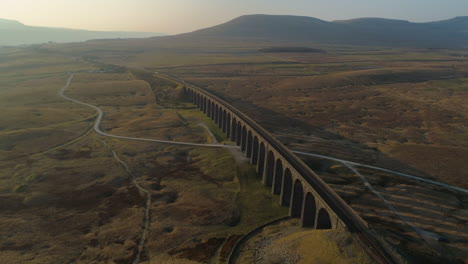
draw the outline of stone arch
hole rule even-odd
[[[205,115],[207,112],[207,99],[204,95],[203,98],[203,111]]]
[[[246,157],[249,158],[251,158],[252,154],[252,143],[253,139],[251,130],[248,131],[247,142]]]
[[[217,125],[218,123],[218,128],[222,129],[223,119],[223,109],[221,105],[220,104],[218,111],[219,111],[218,114],[218,120]]]
[[[272,186],[273,178],[274,174],[275,160],[274,153],[271,151],[269,151],[267,159],[266,172],[266,177],[265,184],[268,186]]]
[[[223,110],[222,121],[222,129],[223,133],[225,133],[226,135],[227,123],[227,114],[226,110]]]
[[[265,164],[265,160],[266,150],[265,145],[262,141],[259,148],[258,164],[257,171],[258,171],[258,175],[262,178],[264,173]]]
[[[258,161],[259,148],[259,144],[258,137],[256,136],[254,136],[253,142],[252,153],[252,157],[251,162],[253,165],[257,165]]]
[[[217,103],[215,106],[215,119],[214,120],[216,125],[218,123],[218,119],[219,109]]]
[[[229,140],[231,133],[231,115],[229,112],[227,116],[226,127],[226,135]]]
[[[211,118],[212,111],[211,110],[211,100],[208,99],[207,102],[207,116]]]
[[[279,159],[277,159],[275,167],[275,172],[273,184],[273,194],[278,195],[281,193],[281,190],[283,182],[283,165],[281,160]]]
[[[204,97],[201,93],[200,96],[200,109],[203,113],[204,105],[204,103],[203,105],[204,101]]]
[[[304,193],[301,181],[297,178],[294,184],[294,185],[292,198],[290,212],[291,217],[295,218],[299,218],[301,217],[303,202],[304,197]]]
[[[232,129],[231,136],[231,141],[235,142],[237,138],[237,120],[234,116],[232,121],[231,128]]]
[[[292,190],[292,176],[291,172],[289,168],[286,168],[284,175],[281,198],[281,205],[286,206],[290,206]]]
[[[215,103],[213,102],[212,101],[211,109],[212,113],[211,111],[211,119],[214,120],[215,120],[215,111],[216,111],[215,107]]]
[[[241,147],[241,151],[244,152],[246,151],[247,139],[247,130],[245,124],[242,129]]]
[[[308,192],[306,195],[304,203],[304,208],[303,212],[302,225],[304,227],[314,227],[315,222],[316,210],[316,204],[315,199],[312,193]]]
[[[331,229],[332,227],[331,221],[330,218],[328,211],[324,208],[321,208],[319,211],[317,218],[317,222],[316,229]]]
[[[238,121],[237,126],[237,132],[236,145],[239,146],[241,145],[242,131],[242,126],[240,121]]]
[[[201,93],[200,98],[200,108],[203,113],[204,111],[204,97]]]

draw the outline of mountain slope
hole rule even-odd
[[[12,20],[0,19],[0,46],[11,45],[33,44],[49,42],[78,42],[93,39],[120,38],[139,38],[163,35],[159,33],[139,32],[117,32],[95,31],[80,30],[63,28],[38,27],[25,25],[17,21]]]
[[[0,18],[0,29],[10,29],[21,28],[25,26],[25,25],[19,22],[19,21],[3,19]]]
[[[280,39],[286,39],[291,38],[297,40],[309,40],[312,36],[319,37],[325,37],[329,39],[333,39],[340,34],[346,34],[344,28],[336,24],[314,18],[301,16],[259,15],[247,15],[242,16],[220,25],[195,31],[184,35],[189,36],[210,36],[233,37],[263,38]]]
[[[408,21],[377,18],[364,18],[329,22],[310,17],[296,16],[261,15],[245,15],[220,25],[180,35],[180,36],[193,38],[202,37],[225,37],[246,38],[265,39],[277,41],[302,41],[326,44],[340,44],[382,46],[437,48],[453,48],[468,47],[468,17],[460,17],[444,21],[423,23],[413,23]]]

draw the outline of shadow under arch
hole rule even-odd
[[[282,159],[277,159],[275,168],[275,172],[273,184],[273,194],[277,195],[281,193],[281,189],[283,184],[283,164],[281,160]]]
[[[316,202],[314,196],[309,191],[306,195],[304,203],[304,209],[302,221],[302,226],[305,227],[314,227],[316,214]]]
[[[295,184],[294,182],[293,194],[291,203],[290,214],[292,218],[300,218],[301,216],[303,203],[304,193],[302,184],[300,180],[296,178]]]
[[[319,211],[317,218],[317,224],[316,229],[331,229],[332,227],[332,226],[329,214],[325,208],[321,208]]]

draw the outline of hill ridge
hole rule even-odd
[[[181,37],[199,38],[208,37],[222,37],[251,38],[262,39],[271,41],[302,42],[325,44],[376,46],[415,47],[426,48],[468,48],[468,17],[462,17],[439,21],[429,22],[412,22],[405,20],[369,17],[346,20],[327,21],[305,16],[252,14],[238,17],[221,24],[187,33],[177,35]]]

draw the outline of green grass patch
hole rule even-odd
[[[192,107],[194,108],[179,110],[178,113],[184,120],[192,121],[192,123],[202,122],[207,125],[207,126],[211,132],[216,138],[216,140],[220,143],[224,142],[228,142],[228,138],[216,124],[200,110],[194,106]],[[192,125],[197,126],[197,123]]]
[[[451,90],[457,92],[467,92],[468,90],[468,78],[457,78],[459,79],[442,80],[430,81],[428,82],[429,86],[425,89],[429,91],[446,90]]]
[[[233,181],[236,175],[236,172],[232,170],[233,164],[236,164],[234,159],[227,150],[223,149],[198,148],[193,150],[190,154],[193,160],[192,162],[200,169],[202,173],[209,175],[214,179],[220,181]]]
[[[249,231],[253,228],[259,225],[281,217],[287,216],[289,211],[288,208],[280,206],[279,196],[272,196],[271,187],[264,186],[253,165],[243,164],[238,167],[238,177],[240,185],[240,192],[238,193],[236,202],[241,212],[241,216],[239,225],[239,229],[244,232]]]
[[[13,188],[13,192],[18,193],[22,193],[26,192],[28,188],[27,189],[27,185],[23,184],[19,184],[21,185],[17,185]]]
[[[218,182],[218,187],[215,187],[210,184],[205,184],[198,187],[202,189],[205,196],[214,198],[212,188],[223,188],[222,193],[231,197],[231,201],[229,205],[232,219],[223,226],[213,226],[212,230],[203,235],[211,237],[218,236],[227,236],[233,234],[244,234],[263,224],[288,215],[289,209],[281,206],[279,200],[279,196],[272,195],[271,188],[263,185],[255,170],[255,167],[249,164],[237,164],[231,152],[225,149],[198,148],[191,151],[190,154],[194,166],[200,169],[201,173]]]
[[[227,181],[223,186],[228,192],[235,192],[231,206],[232,210],[236,211],[239,218],[235,226],[231,226],[224,231],[231,234],[234,233],[243,234],[262,224],[281,217],[287,216],[289,211],[288,208],[280,206],[279,197],[272,195],[271,188],[264,186],[257,174],[254,166],[247,164],[234,165],[237,163],[229,151],[222,149],[215,150],[211,149],[195,149],[191,154],[197,167],[204,173],[220,180]]]

